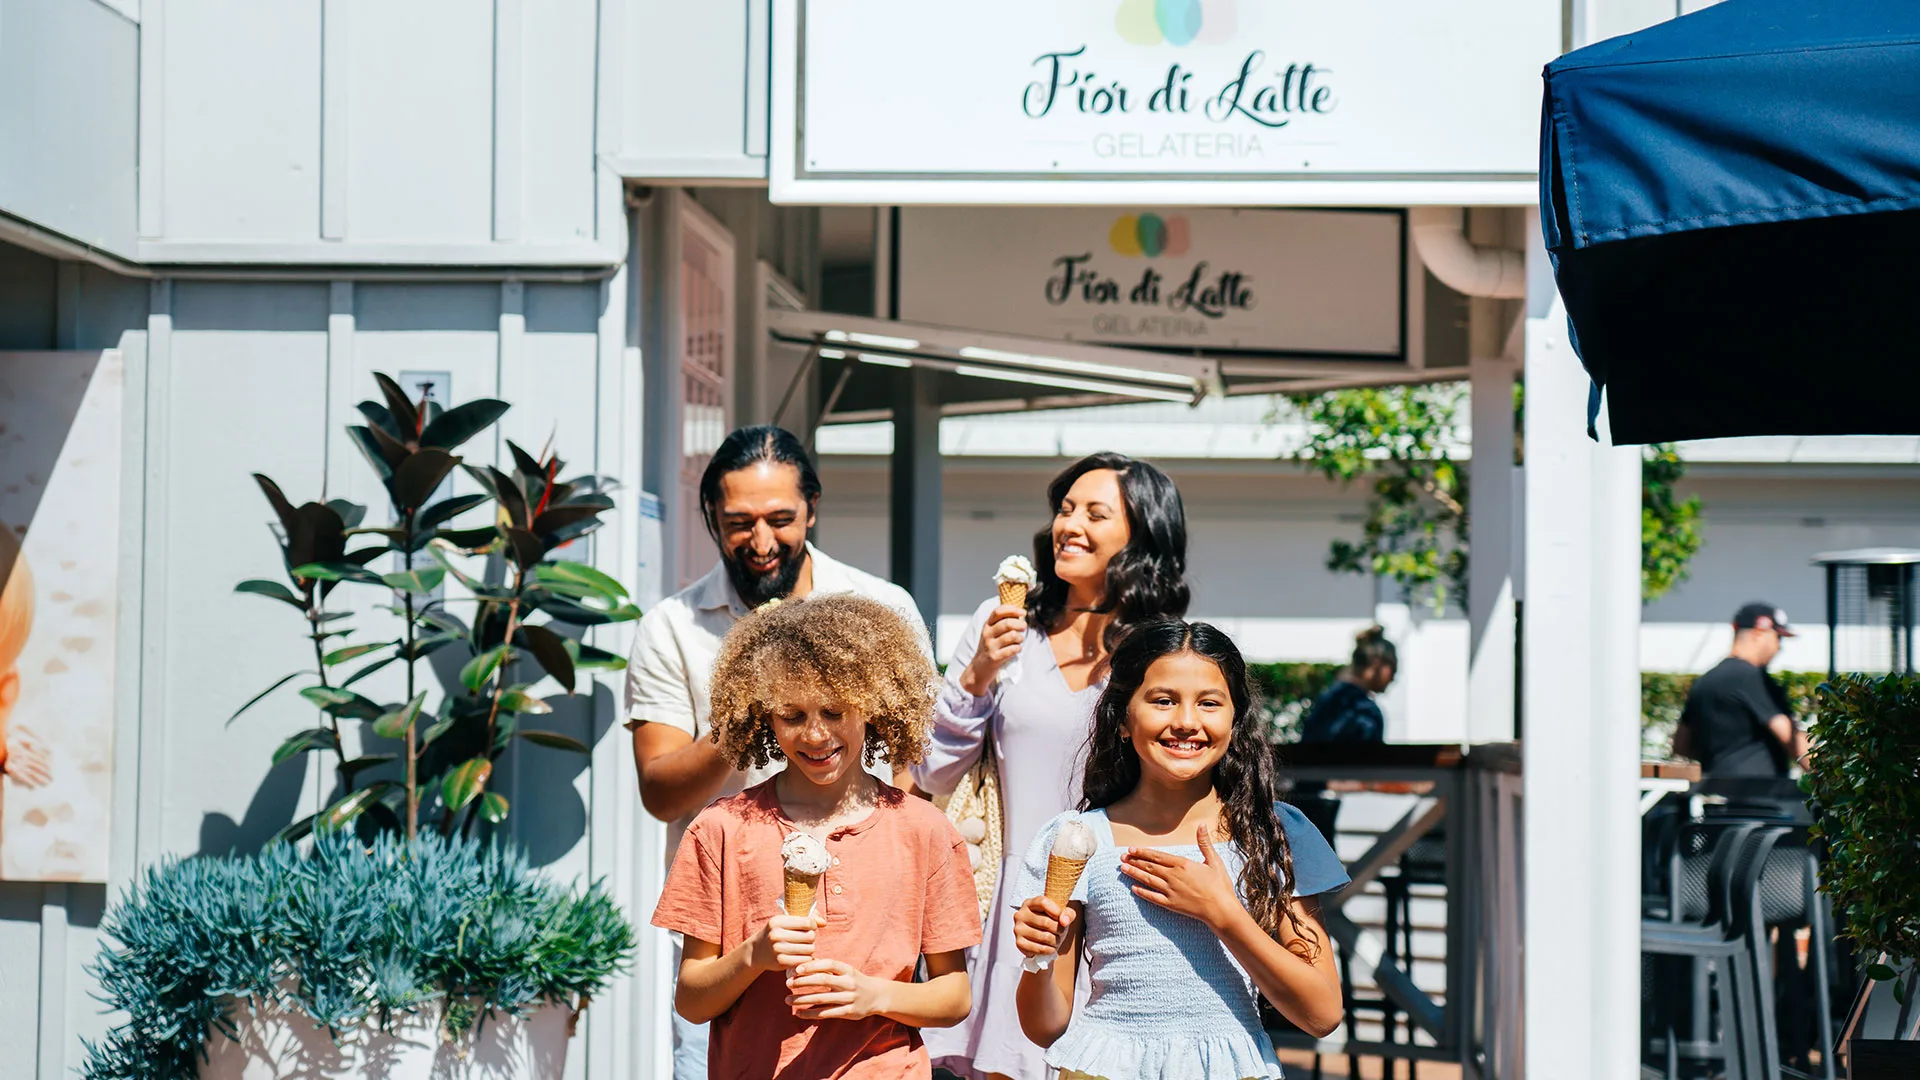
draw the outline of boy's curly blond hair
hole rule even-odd
[[[791,688],[798,682],[864,717],[867,727],[864,756],[869,764],[882,752],[895,767],[922,761],[937,687],[937,674],[904,618],[884,604],[853,594],[835,593],[766,606],[738,621],[725,637],[716,662],[711,689],[711,735],[724,758],[737,768],[761,767],[784,757],[773,734],[772,719],[791,699]]]

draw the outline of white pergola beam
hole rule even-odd
[[[1524,1028],[1526,1073],[1535,1080],[1629,1080],[1639,1075],[1639,774],[1640,458],[1638,449],[1591,441],[1584,430],[1590,382],[1570,347],[1565,314],[1541,249],[1536,218],[1531,229],[1526,339],[1523,715]]]
[[[1516,555],[1519,515],[1512,400],[1517,366],[1502,357],[1472,359],[1470,366],[1472,449],[1470,468],[1469,512],[1473,531],[1468,594],[1470,642],[1468,685],[1468,741],[1477,744],[1511,740],[1514,734]]]

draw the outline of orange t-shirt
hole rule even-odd
[[[833,861],[819,883],[815,909],[825,922],[817,931],[815,957],[843,961],[870,976],[912,982],[919,956],[973,947],[983,939],[979,909],[964,841],[943,814],[929,803],[883,785],[882,801],[866,819],[828,834],[825,845]],[[711,805],[696,818],[682,840],[651,921],[655,925],[733,951],[783,909],[784,865],[779,848],[794,827],[781,809],[771,780]],[[788,1004],[785,971],[763,972],[728,1011],[711,1022],[707,1075],[715,1080],[795,1080],[931,1078],[930,1062],[917,1030],[880,1015],[857,1021],[798,1019]]]

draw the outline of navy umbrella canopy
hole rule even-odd
[[[1620,443],[1756,434],[1920,433],[1920,2],[1909,0],[1728,0],[1700,12],[1569,53],[1546,67],[1541,170],[1543,228],[1579,356],[1607,399],[1613,438]]]

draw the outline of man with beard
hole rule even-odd
[[[900,587],[833,560],[808,542],[822,488],[812,462],[793,433],[765,424],[736,430],[716,450],[701,479],[700,500],[703,518],[720,551],[720,563],[700,580],[657,605],[641,619],[628,669],[628,713],[643,804],[650,814],[669,824],[666,858],[669,865],[688,824],[707,804],[764,780],[783,764],[745,773],[731,768],[709,737],[710,678],[722,638],[738,619],[771,600],[802,599],[815,593],[852,592],[880,601],[905,617],[931,659],[932,648],[912,597]],[[706,1078],[706,1025],[691,1025],[674,1014],[674,1080]],[[892,781],[892,773],[875,766],[877,775]]]

